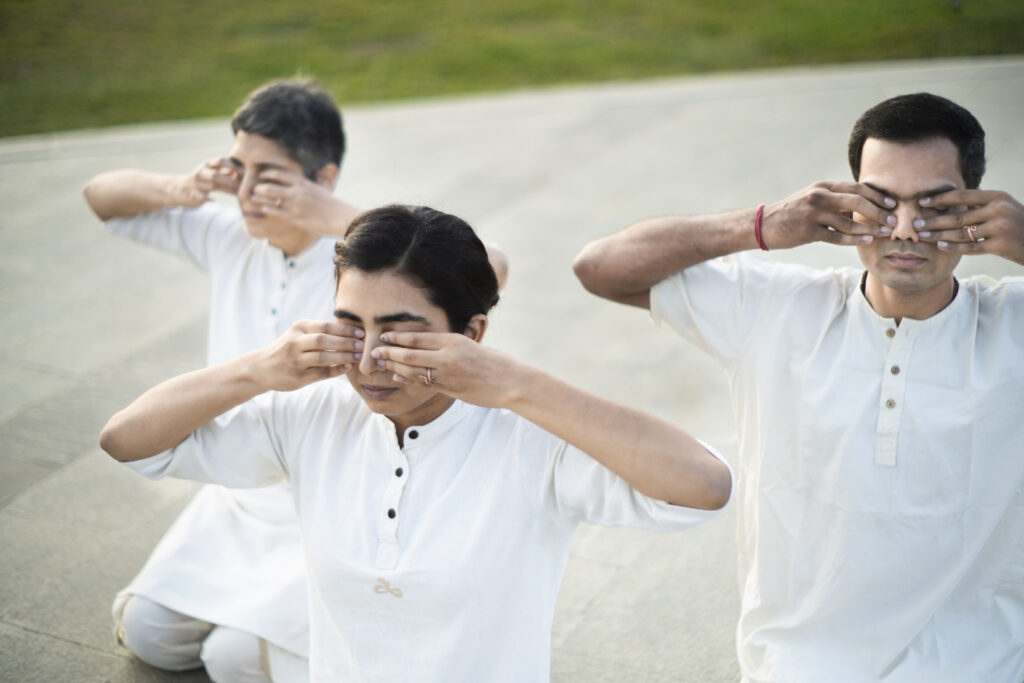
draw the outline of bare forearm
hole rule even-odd
[[[719,509],[729,500],[731,479],[727,466],[712,455],[691,435],[669,423],[642,412],[587,393],[532,367],[519,366],[517,386],[524,388],[515,392],[506,407],[578,448],[621,477],[640,493],[677,505],[700,509]]]
[[[320,221],[311,221],[310,226],[318,234],[343,237],[351,223],[361,214],[363,210],[343,200],[328,196],[329,200]]]
[[[719,256],[757,247],[753,231],[755,208],[714,215],[687,217],[663,217],[641,221],[620,232],[588,244],[575,259],[573,267],[575,273],[586,289],[599,296],[631,305],[647,307],[649,289],[665,278],[688,267]]]
[[[123,169],[97,175],[87,183],[83,189],[83,193],[91,209],[102,220],[118,217],[125,217],[165,207],[183,204],[180,192],[182,181],[180,176],[171,175],[133,169]]]
[[[178,444],[194,431],[219,415],[265,391],[252,372],[253,352],[223,364],[184,374],[166,381],[149,390],[110,419],[100,435],[100,447],[119,461],[139,460],[160,453]]]

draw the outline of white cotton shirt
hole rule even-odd
[[[285,650],[303,656],[308,654],[308,618],[305,571],[299,526],[289,485],[285,483],[245,491],[207,485],[196,495],[165,534],[138,575],[118,596],[115,611],[128,594],[141,595],[188,616],[252,633]],[[321,238],[297,255],[288,256],[266,241],[248,236],[239,210],[209,202],[195,209],[172,208],[106,221],[109,231],[187,259],[210,275],[211,292],[207,355],[209,364],[219,363],[273,342],[298,319],[333,319],[334,283],[333,268],[334,238]]]
[[[736,254],[688,269],[659,283],[651,292],[651,317],[711,353],[726,368],[740,434],[738,543],[742,606],[736,639],[744,681],[806,682],[973,683],[1024,680],[1024,278],[965,280],[950,306],[927,320],[903,319],[900,324],[876,314],[861,292],[861,272],[851,269],[819,271]]]
[[[515,414],[458,402],[430,424],[407,429],[400,449],[392,422],[370,411],[344,378],[319,382],[293,393],[267,393],[217,418],[170,451],[128,465],[149,477],[178,476],[237,486],[256,486],[290,478],[301,520],[310,575],[311,615],[311,669],[313,681],[505,681],[518,683],[548,680],[551,630],[554,606],[574,527],[580,522],[643,527],[654,530],[683,530],[719,513],[678,507],[644,497],[590,457]]]

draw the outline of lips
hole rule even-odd
[[[924,263],[927,259],[916,254],[896,252],[885,256],[885,259],[894,265],[902,267],[912,267]]]
[[[383,400],[391,396],[399,388],[395,387],[392,387],[369,385],[364,384],[359,386],[367,399],[376,401]]]

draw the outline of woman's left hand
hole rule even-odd
[[[394,373],[395,381],[425,384],[443,393],[467,402],[487,407],[506,407],[515,395],[517,370],[521,367],[513,358],[492,348],[486,347],[463,334],[427,332],[388,332],[381,335],[381,340],[388,346],[377,346],[371,353],[371,357],[384,361],[384,368]]]

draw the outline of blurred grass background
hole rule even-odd
[[[565,0],[369,0],[309,0],[294,4],[274,0],[222,3],[211,0],[0,0],[0,76],[0,137],[134,122],[228,115],[250,89],[271,78],[301,74],[317,77],[341,104],[557,84],[780,66],[870,60],[1024,53],[1024,0]]]

